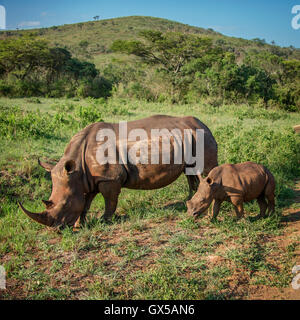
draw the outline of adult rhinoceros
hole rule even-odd
[[[98,153],[99,147],[108,141],[99,141],[99,132],[104,129],[110,129],[117,137],[120,137],[120,127],[118,123],[97,122],[88,126],[73,137],[65,150],[64,155],[56,165],[52,165],[39,161],[40,165],[51,173],[53,186],[51,196],[48,201],[43,200],[47,210],[40,213],[33,213],[27,210],[19,203],[22,210],[32,219],[47,226],[54,227],[65,225],[78,227],[85,219],[86,214],[94,197],[100,192],[105,200],[105,211],[103,217],[109,220],[116,209],[119,195],[122,188],[150,190],[164,187],[175,181],[186,169],[187,163],[182,161],[181,165],[174,161],[175,154],[174,139],[169,151],[171,160],[169,164],[164,164],[161,153],[159,163],[153,164],[132,163],[119,160],[115,163],[102,163]],[[211,169],[218,165],[217,156],[217,144],[209,129],[195,117],[176,117],[161,115],[157,115],[148,118],[127,122],[127,134],[136,129],[143,129],[149,136],[153,129],[166,129],[170,131],[174,129],[184,132],[187,128],[193,133],[190,142],[189,150],[194,150],[197,136],[196,131],[201,128],[204,133],[204,159],[203,174],[208,174]],[[187,175],[191,195],[192,191],[197,189],[198,180],[197,176]],[[120,147],[117,143],[115,154],[120,155]],[[128,143],[128,149],[132,143]],[[149,156],[151,158],[151,149]]]

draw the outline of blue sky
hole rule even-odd
[[[65,0],[0,0],[0,5],[5,6],[7,14],[7,29],[38,27],[43,27],[87,21],[92,20],[94,15],[99,15],[101,19],[113,18],[123,16],[138,15],[160,17],[196,26],[213,29],[227,35],[249,39],[258,37],[263,38],[268,42],[274,41],[281,46],[287,46],[291,45],[300,48],[300,29],[294,30],[291,25],[292,15],[292,7],[300,4],[300,0],[196,0],[153,0],[149,1],[137,0]]]

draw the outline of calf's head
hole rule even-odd
[[[197,192],[195,194],[191,200],[186,203],[187,204],[188,214],[192,216],[196,216],[205,212],[209,207],[213,199],[217,189],[217,185],[214,182],[212,178],[208,177],[204,179],[200,176],[199,177],[200,181]]]
[[[19,203],[20,206],[24,213],[34,220],[49,227],[56,227],[62,225],[67,225],[72,226],[84,210],[85,202],[85,195],[82,180],[82,173],[74,160],[62,158],[56,166],[53,166],[39,161],[39,164],[45,169],[51,173],[52,183],[52,191],[49,201],[42,200],[46,208],[42,213],[34,213],[27,210]]]

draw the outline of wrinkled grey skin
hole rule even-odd
[[[221,202],[226,201],[231,202],[234,206],[238,218],[242,217],[244,213],[242,203],[257,199],[260,209],[260,216],[265,217],[267,208],[269,214],[273,213],[275,208],[275,201],[274,197],[275,187],[275,179],[269,170],[263,166],[252,162],[247,162],[238,164],[226,164],[213,168],[205,179],[200,177],[200,183],[197,191],[192,199],[187,202],[188,213],[194,217],[206,211],[214,199],[213,208],[213,219],[216,219],[220,210]]]
[[[43,200],[46,210],[40,213],[33,213],[27,210],[20,204],[21,209],[30,217],[36,221],[50,227],[55,227],[63,225],[78,227],[80,223],[85,221],[85,217],[92,201],[97,194],[101,193],[105,200],[105,206],[104,219],[110,219],[116,209],[119,195],[122,188],[150,190],[165,187],[174,181],[184,172],[187,165],[183,162],[182,164],[174,164],[174,140],[170,152],[171,164],[162,164],[160,159],[160,164],[126,164],[122,163],[100,165],[96,158],[96,153],[103,142],[96,141],[96,136],[100,129],[108,128],[114,131],[118,141],[119,131],[119,124],[113,123],[98,122],[87,127],[74,136],[68,145],[63,156],[55,166],[43,162],[39,162],[41,166],[51,173],[53,187],[49,201]],[[217,158],[217,144],[210,130],[195,117],[175,117],[159,115],[143,119],[127,122],[128,132],[133,129],[145,129],[150,140],[152,129],[179,129],[183,133],[183,129],[193,129],[193,141],[191,141],[194,151],[195,145],[196,129],[204,129],[204,174],[208,174],[211,169],[218,165]],[[187,176],[191,194],[193,190],[196,190],[199,182],[197,176]],[[117,144],[117,159],[119,159],[119,150]],[[149,151],[149,161],[151,156]]]

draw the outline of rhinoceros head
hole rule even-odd
[[[20,206],[24,213],[34,220],[49,227],[56,227],[62,225],[67,225],[72,226],[84,210],[85,202],[85,198],[84,187],[82,181],[82,173],[75,160],[63,157],[55,166],[39,161],[39,164],[45,169],[51,173],[52,183],[52,193],[49,201],[43,200],[46,210],[40,213],[34,213],[27,210],[19,203]]]
[[[213,179],[209,177],[208,177],[204,179],[199,175],[200,182],[197,191],[191,200],[186,203],[187,204],[188,214],[195,216],[205,212],[209,207],[213,199],[214,194],[216,190]]]

